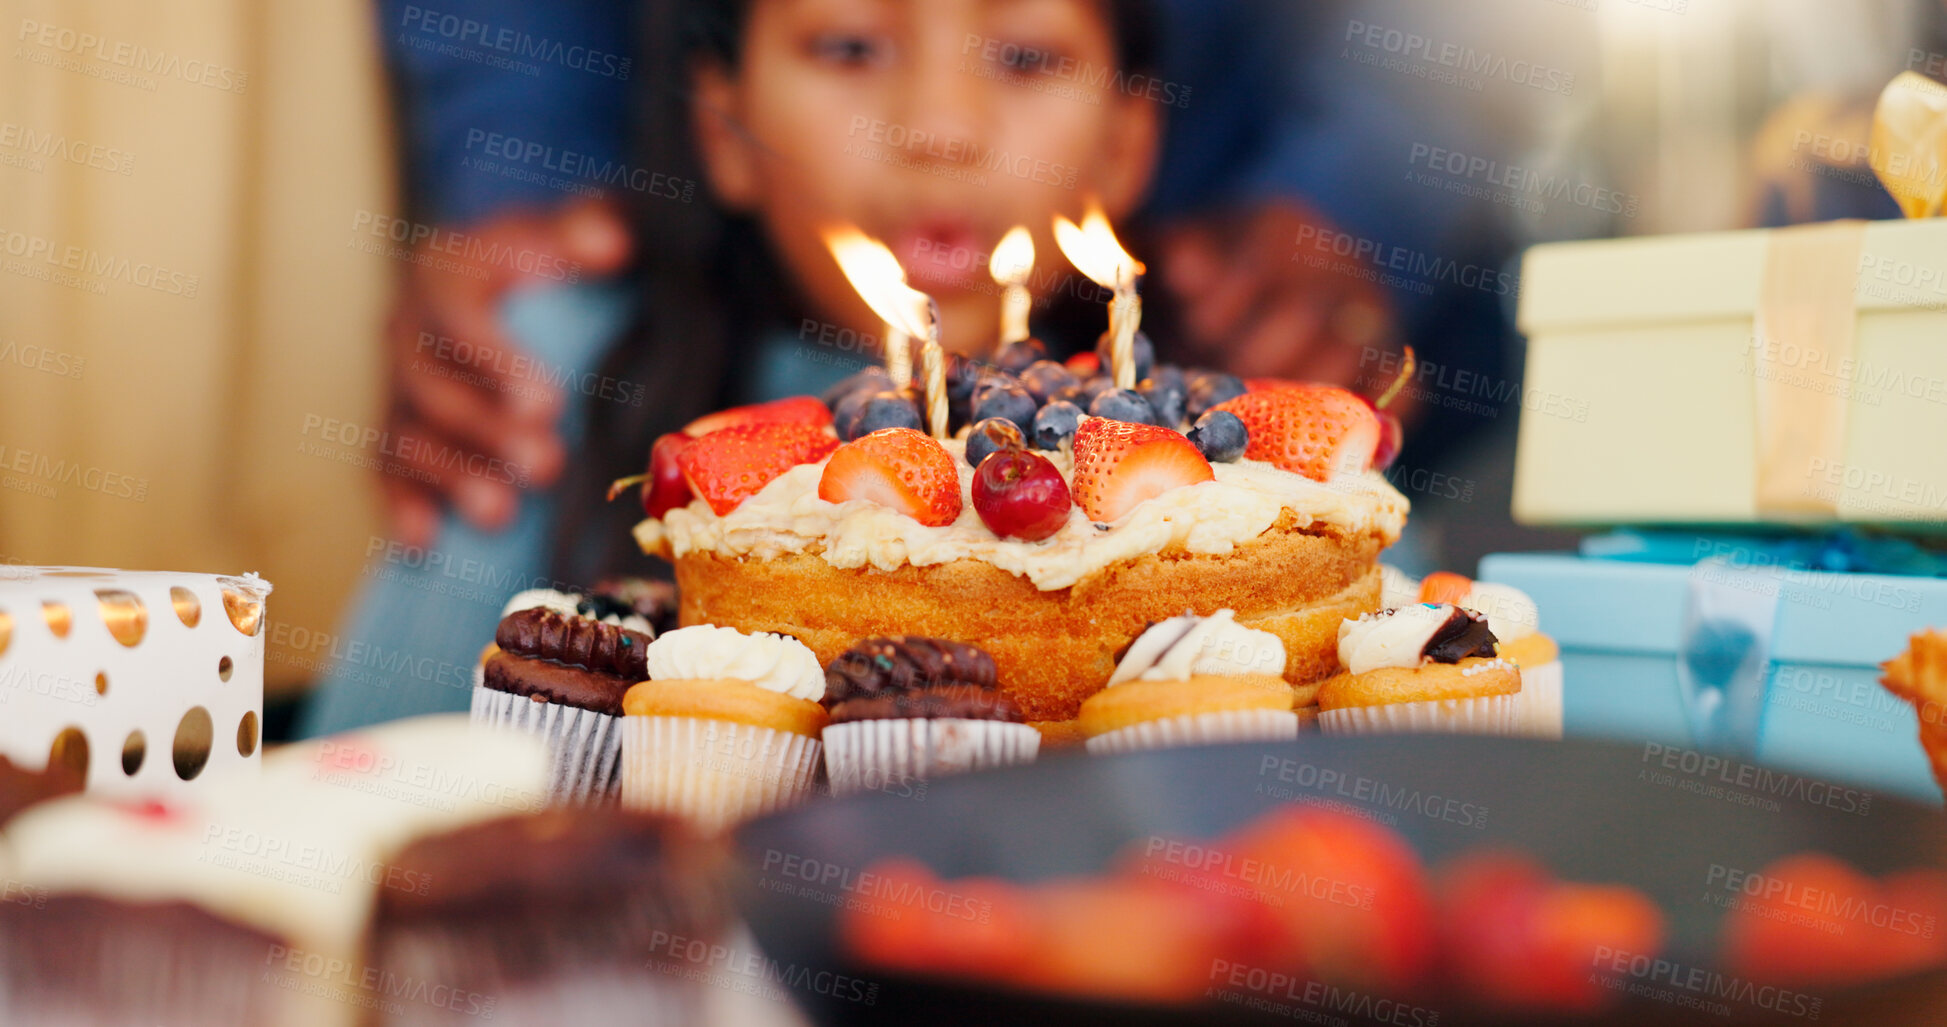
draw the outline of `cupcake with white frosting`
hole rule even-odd
[[[1296,738],[1300,719],[1294,708],[1295,693],[1282,677],[1286,653],[1278,635],[1237,625],[1232,609],[1222,609],[1207,617],[1188,614],[1154,624],[1133,642],[1121,658],[1106,688],[1083,702],[1078,723],[1091,753],[1100,754],[1189,745]]]
[[[645,654],[648,680],[635,685],[623,696],[621,800],[626,807],[685,816],[710,830],[796,803],[811,792],[821,753],[819,734],[829,719],[820,701],[825,693],[825,674],[811,650],[793,637],[767,633],[747,634],[732,628],[700,625],[673,630],[650,643]]]
[[[1535,737],[1558,739],[1563,736],[1563,669],[1555,640],[1540,631],[1538,605],[1524,591],[1506,584],[1474,581],[1457,574],[1442,572],[1430,575],[1417,586],[1421,602],[1448,602],[1484,615],[1497,639],[1496,655],[1519,666],[1522,682],[1520,732]]]
[[[1326,681],[1319,689],[1319,725],[1327,734],[1365,734],[1395,732],[1517,733],[1522,678],[1516,665],[1496,654],[1496,637],[1482,615],[1447,603],[1420,603],[1344,621],[1339,629],[1338,653],[1345,672]]]

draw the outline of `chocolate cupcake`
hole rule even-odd
[[[218,794],[130,804],[76,795],[35,805],[10,823],[0,862],[0,1024],[348,1023],[331,999],[286,989],[273,971],[286,952],[325,953],[342,962],[356,950],[354,944],[332,945],[333,926],[354,917],[358,897],[331,894],[314,875],[275,874],[286,866],[260,857],[265,844],[293,842],[324,851],[316,833],[297,834],[242,820],[241,809],[227,808]],[[233,830],[253,841],[226,845],[224,833]],[[322,925],[306,935],[309,921]]]
[[[0,861],[0,1024],[211,1024],[344,1025],[444,998],[382,978],[362,957],[370,918],[382,892],[427,889],[441,882],[386,874],[386,860],[415,837],[538,808],[546,769],[545,746],[523,735],[479,736],[458,714],[427,716],[278,748],[265,756],[261,772],[163,801],[117,802],[80,794],[36,804],[8,823]]]
[[[550,802],[593,803],[612,801],[619,786],[621,697],[631,685],[647,678],[645,655],[652,635],[624,625],[640,617],[610,615],[607,620],[560,611],[560,604],[542,604],[514,610],[502,617],[472,700],[472,717],[477,725],[524,731],[547,739],[553,755]]]
[[[589,593],[567,592],[546,588],[526,589],[508,599],[501,612],[502,620],[525,610],[546,610],[568,617],[588,619],[653,637],[674,627],[676,597],[673,585],[641,579],[609,579]],[[500,650],[497,644],[490,643],[483,648],[473,679],[476,688],[483,684],[485,664]]]
[[[564,592],[552,589],[528,589],[514,595],[503,608],[502,617],[527,609],[544,609],[567,616],[576,616],[651,635],[661,633],[664,623],[673,619],[675,598],[673,586],[636,579],[615,579],[604,582],[588,593]]]
[[[298,1022],[292,1018],[310,1012],[316,1020],[317,1009],[304,1009],[305,1001],[285,994],[263,974],[250,974],[292,948],[282,937],[217,915],[189,902],[130,903],[86,894],[47,895],[14,887],[0,911],[0,1021],[19,1024],[196,1023],[268,1024]],[[166,955],[193,952],[186,964],[166,973],[144,972],[137,960],[148,958],[163,966]]]
[[[415,981],[454,1000],[441,1005],[409,1004],[384,1019],[388,1025],[460,1024],[488,1020],[517,1023],[693,1023],[701,1020],[703,996],[695,974],[660,973],[653,967],[676,947],[718,945],[730,921],[730,901],[718,871],[722,853],[679,821],[611,808],[552,809],[530,815],[501,818],[418,840],[397,854],[386,869],[388,879],[425,882],[425,887],[388,889],[380,896],[370,932],[369,963],[381,980]]]
[[[1040,733],[1028,725],[1016,703],[998,690],[995,663],[987,653],[968,644],[915,636],[890,636],[862,640],[827,666],[825,703],[832,718],[823,735],[827,773],[835,795],[875,789],[909,792],[916,783],[941,774],[1032,762],[1038,753]]]

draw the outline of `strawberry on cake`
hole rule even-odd
[[[920,432],[922,404],[875,371],[856,376],[821,402],[805,397],[720,412],[656,442],[641,492],[648,517],[635,531],[642,549],[673,562],[681,596],[680,621],[794,635],[829,663],[861,639],[882,635],[922,635],[978,645],[994,657],[1001,689],[1036,723],[1073,721],[1083,700],[1106,685],[1123,650],[1153,622],[1232,609],[1239,624],[1277,635],[1286,647],[1285,680],[1302,686],[1335,673],[1338,624],[1380,607],[1379,553],[1400,535],[1409,505],[1379,474],[1397,446],[1397,422],[1357,394],[1324,385],[1271,382],[1252,392],[1232,376],[1156,365],[1134,390],[1118,390],[1091,366],[1016,359],[1018,373],[963,364],[949,389],[954,437],[942,440]]]

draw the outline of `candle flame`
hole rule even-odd
[[[890,325],[915,338],[923,339],[928,336],[929,300],[925,294],[906,285],[905,274],[896,257],[884,244],[849,226],[824,230],[823,238],[849,282],[874,313]]]
[[[1003,285],[1017,285],[1025,283],[1034,263],[1036,255],[1033,238],[1026,226],[1018,225],[1008,231],[996,246],[990,258],[989,267],[990,274],[997,283]]]
[[[1122,248],[1099,204],[1091,200],[1080,226],[1060,214],[1054,215],[1054,234],[1059,247],[1070,262],[1089,279],[1104,288],[1115,289],[1124,271],[1140,274],[1146,269]]]

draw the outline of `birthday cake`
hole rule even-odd
[[[1031,340],[1003,347],[992,366],[962,362],[947,376],[948,432],[925,434],[922,393],[894,387],[883,370],[864,372],[827,394],[722,411],[657,441],[641,489],[647,517],[634,532],[643,550],[673,563],[681,600],[680,621],[796,636],[828,663],[864,637],[913,634],[977,644],[993,656],[1002,689],[1032,722],[1070,721],[1112,675],[1120,653],[1150,625],[1175,616],[1233,610],[1237,623],[1278,636],[1287,651],[1283,677],[1298,686],[1335,674],[1338,625],[1380,607],[1379,553],[1399,537],[1409,504],[1379,473],[1397,447],[1396,421],[1343,388],[1275,382],[1253,391],[1231,375],[1154,365],[1140,352],[1138,388],[1118,389],[1097,353],[1056,364]]]

